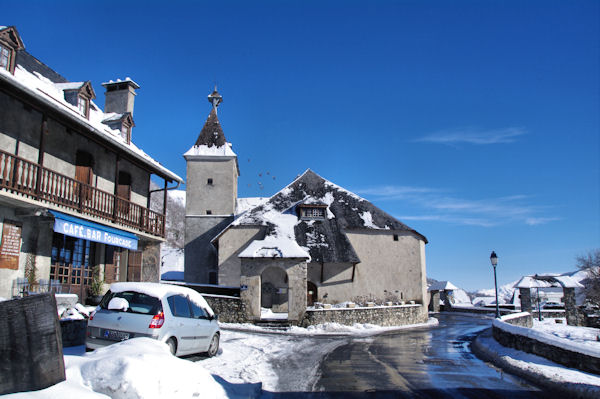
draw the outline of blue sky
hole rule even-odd
[[[530,273],[573,271],[575,256],[600,246],[600,26],[598,1],[365,1],[143,2],[19,1],[0,0],[0,25],[16,25],[28,51],[72,81],[92,80],[99,106],[104,104],[102,82],[129,76],[141,85],[135,104],[133,142],[181,176],[185,177],[184,153],[194,142],[211,108],[206,98],[216,83],[224,99],[218,113],[228,141],[232,142],[240,162],[239,196],[271,196],[307,168],[364,197],[426,236],[428,276],[471,289],[494,287],[489,255],[493,249],[499,255],[498,278],[500,285]]]

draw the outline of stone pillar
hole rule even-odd
[[[159,282],[160,278],[160,242],[140,242],[142,253],[142,260],[141,281],[146,282]]]
[[[529,288],[519,288],[521,305],[521,311],[523,312],[527,312],[532,313],[532,308],[531,289]]]
[[[436,291],[432,291],[430,292],[430,296],[429,311],[435,312],[439,312],[440,310],[440,293],[437,289]]]
[[[578,326],[578,318],[576,302],[575,295],[575,289],[571,288],[563,287],[563,301],[565,305],[565,313],[568,326],[569,325]]]

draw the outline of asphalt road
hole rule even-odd
[[[491,325],[491,320],[473,316],[446,313],[438,315],[439,327],[415,330],[408,330],[367,338],[352,339],[332,351],[320,365],[320,378],[313,384],[311,397],[341,397],[348,398],[359,397],[396,398],[400,397],[435,398],[541,398],[549,396],[535,387],[480,360],[470,352],[469,345],[476,334]],[[276,396],[296,396],[292,392]]]

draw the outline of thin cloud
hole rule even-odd
[[[526,219],[526,224],[532,226],[546,224],[553,221],[561,220],[561,218],[555,217],[532,217]]]
[[[468,127],[467,128],[449,129],[436,132],[414,140],[417,142],[426,142],[451,145],[464,143],[478,145],[485,145],[505,143],[514,143],[518,137],[526,134],[527,132],[524,128],[514,127],[487,130]]]
[[[377,201],[401,200],[406,204],[412,204],[416,214],[397,217],[401,220],[410,221],[426,221],[485,227],[491,227],[509,224],[523,224],[534,226],[548,223],[561,219],[557,217],[549,217],[542,215],[548,208],[532,203],[533,199],[529,196],[523,195],[513,195],[489,199],[467,199],[445,195],[448,191],[435,188],[406,186],[382,186],[355,190],[360,194]]]

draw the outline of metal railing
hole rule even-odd
[[[47,202],[75,210],[85,214],[95,216],[108,221],[137,229],[144,232],[161,237],[165,237],[165,219],[164,215],[89,185],[76,180],[4,151],[0,150],[0,188],[43,202]]]

